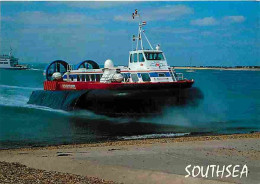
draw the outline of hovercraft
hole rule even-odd
[[[58,109],[70,110],[79,109],[88,109],[100,114],[115,115],[156,113],[160,112],[163,105],[182,104],[187,103],[199,95],[194,95],[196,90],[191,88],[194,82],[194,79],[189,80],[184,78],[182,73],[176,73],[173,67],[168,66],[165,55],[158,44],[154,50],[145,33],[143,27],[146,23],[139,20],[138,36],[133,36],[133,42],[136,42],[136,48],[129,52],[128,66],[115,66],[111,59],[106,60],[104,64],[104,68],[100,68],[98,64],[92,60],[86,60],[81,62],[75,66],[69,64],[65,61],[61,60],[57,60],[50,63],[46,68],[44,73],[45,77],[44,86],[44,90],[36,91],[33,92],[28,103],[45,106]],[[145,38],[150,48],[146,50],[143,46],[143,37]],[[141,18],[137,10],[133,14],[133,18],[137,17]]]

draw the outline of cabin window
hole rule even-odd
[[[148,73],[141,73],[142,80],[145,82],[150,82],[151,81],[150,77]]]
[[[77,77],[77,81],[80,81],[80,78],[78,74]]]
[[[100,81],[101,75],[100,74],[96,74],[96,81]]]
[[[145,56],[147,60],[164,60],[163,54],[160,52],[160,53],[146,52],[145,51]]]
[[[81,75],[82,82],[83,81],[85,81],[85,75]]]
[[[178,80],[178,76],[175,72],[173,73],[176,80]]]
[[[92,74],[89,76],[91,77],[91,81],[95,81],[95,76],[96,75]]]
[[[0,64],[8,64],[8,62],[0,62]]]
[[[145,61],[144,57],[142,53],[139,53],[139,62],[144,62]]]
[[[130,59],[130,63],[134,62],[133,61],[132,56],[132,54],[130,54],[129,59]]]
[[[122,74],[124,78],[124,82],[128,82],[130,77],[130,74],[128,73],[122,73]]]
[[[86,74],[85,77],[85,81],[89,81],[90,79],[89,80],[89,75]]]
[[[163,73],[158,73],[158,76],[161,77],[165,77],[167,76]]]
[[[132,81],[134,82],[138,82],[139,80],[138,76],[136,75],[138,74],[131,74]]]
[[[135,64],[137,61],[137,53],[135,53],[133,54],[134,58],[134,60],[133,58]]]

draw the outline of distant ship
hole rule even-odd
[[[12,49],[10,49],[9,55],[0,55],[0,69],[8,69],[23,70],[28,69],[28,66],[24,65],[19,65],[18,61],[19,59],[14,57],[12,54]]]

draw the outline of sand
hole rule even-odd
[[[173,138],[119,141],[91,144],[66,145],[37,148],[26,148],[0,151],[0,163],[5,166],[5,170],[0,172],[0,184],[8,178],[8,174],[12,173],[12,181],[17,181],[21,178],[22,183],[26,183],[26,178],[34,178],[35,172],[41,175],[40,183],[45,183],[44,180],[48,175],[55,176],[55,183],[64,183],[64,178],[70,178],[67,183],[109,183],[112,181],[118,183],[202,183],[259,183],[260,179],[260,133],[254,133],[250,134],[243,134],[212,136],[204,136]],[[247,165],[249,170],[248,177],[236,178],[226,178],[214,177],[202,178],[184,177],[187,173],[184,168],[189,164],[193,165],[206,166],[210,164],[221,165]],[[25,173],[21,174],[22,171],[19,170],[20,175],[16,175],[17,171],[11,172],[15,168],[13,163],[16,163],[18,168],[24,168]],[[45,177],[46,172],[48,173]]]

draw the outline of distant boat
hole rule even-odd
[[[12,49],[10,49],[9,55],[0,55],[0,69],[8,69],[23,70],[28,69],[28,66],[24,65],[19,65],[18,61],[19,59],[14,57],[12,54]]]
[[[186,72],[195,72],[195,70],[190,68],[191,69],[187,69]]]
[[[185,71],[188,72],[195,72],[195,70],[191,68],[191,57],[190,59],[190,67]]]

